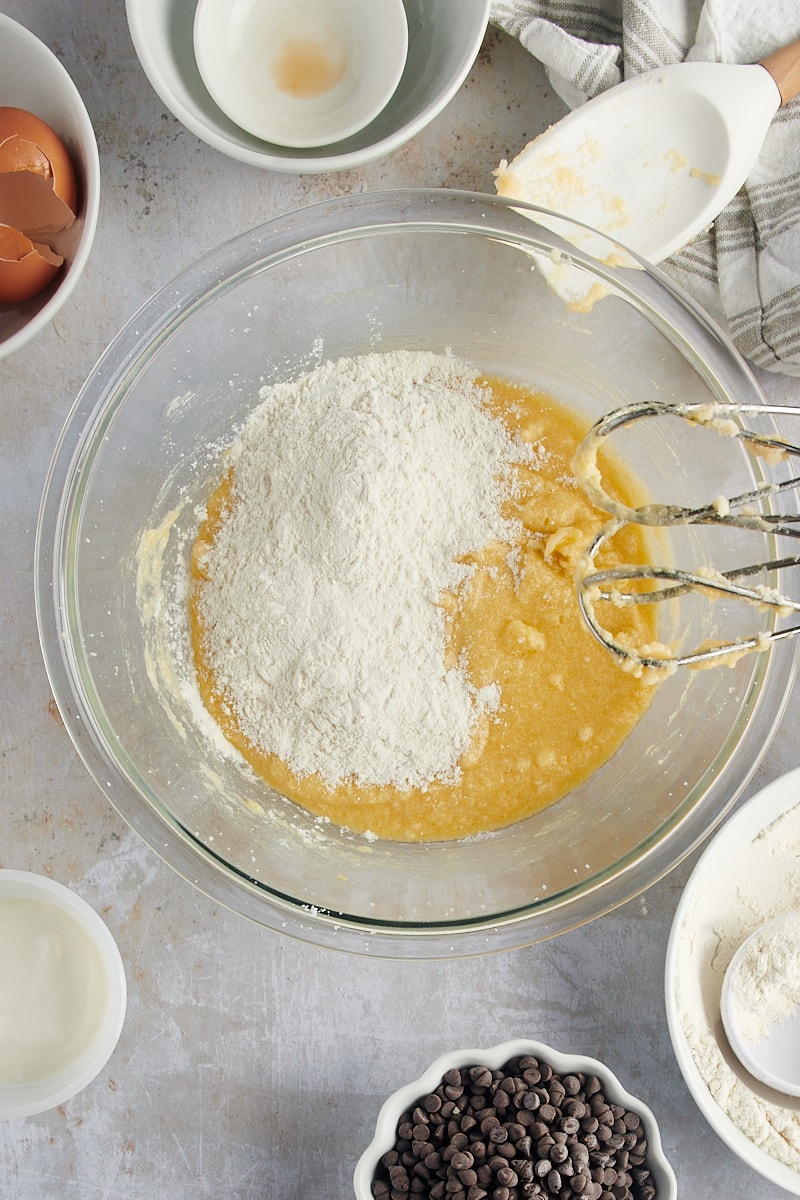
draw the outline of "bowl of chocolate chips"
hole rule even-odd
[[[353,1180],[357,1200],[521,1200],[676,1200],[676,1178],[663,1153],[657,1123],[650,1109],[627,1091],[609,1068],[594,1058],[560,1052],[535,1040],[515,1039],[484,1050],[462,1049],[439,1056],[417,1080],[398,1089],[385,1101],[379,1113],[374,1138],[357,1163]]]

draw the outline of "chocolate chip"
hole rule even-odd
[[[519,1139],[515,1139],[515,1145],[516,1153],[526,1158],[530,1158],[531,1154],[531,1139],[525,1132]]]
[[[656,1200],[656,1189],[646,1164],[647,1144],[639,1115],[607,1101],[599,1078],[578,1073],[560,1076],[546,1063],[526,1055],[492,1071],[482,1063],[446,1072],[439,1085],[399,1118],[394,1147],[382,1156],[372,1186],[373,1200],[627,1200]]]
[[[585,1145],[579,1141],[575,1141],[570,1147],[569,1154],[577,1170],[581,1170],[589,1164],[589,1151]]]

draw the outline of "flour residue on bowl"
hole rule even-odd
[[[186,554],[185,545],[191,534],[187,533],[187,505],[181,505],[165,514],[158,525],[143,530],[138,541],[136,556],[136,590],[137,610],[144,634],[142,650],[147,677],[160,702],[161,708],[180,738],[185,739],[190,728],[199,728],[206,744],[224,758],[241,757],[212,718],[203,704],[192,667],[186,620],[181,619],[188,603],[187,573],[179,568]],[[201,761],[198,766],[214,790],[222,790],[221,781],[208,764]],[[192,530],[195,522],[188,522]]]
[[[650,690],[624,675],[582,624],[572,581],[579,554],[602,522],[568,469],[582,430],[569,414],[547,398],[499,380],[480,380],[474,367],[449,355],[394,350],[326,363],[298,380],[269,387],[225,457],[192,554],[192,635],[199,685],[208,710],[258,773],[279,791],[342,826],[408,840],[463,836],[512,823],[575,787],[612,754],[646,708]],[[611,618],[646,634],[650,617],[627,612]],[[642,536],[634,530],[620,553],[642,557]]]

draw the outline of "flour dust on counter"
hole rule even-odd
[[[353,830],[401,840],[428,840],[466,836],[506,825],[551,802],[582,781],[613,753],[647,707],[651,688],[625,675],[583,626],[572,581],[580,554],[606,518],[587,501],[569,465],[584,430],[579,419],[546,396],[503,380],[482,378],[474,366],[451,355],[399,350],[330,361],[298,379],[262,389],[259,404],[228,450],[193,548],[190,609],[195,663],[202,699],[228,739],[270,784],[311,811]],[[608,618],[623,632],[649,633],[648,617],[613,612]],[[643,535],[635,532],[616,550],[635,562],[644,559]],[[622,493],[634,486],[619,469],[609,474]]]

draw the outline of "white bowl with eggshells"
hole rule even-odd
[[[283,146],[243,129],[214,100],[201,76],[194,48],[194,24],[196,5],[179,0],[126,0],[127,19],[134,47],[148,79],[161,100],[186,128],[212,147],[235,159],[264,169],[294,173],[312,173],[353,169],[389,155],[422,130],[442,111],[463,84],[477,56],[488,24],[490,0],[405,0],[409,48],[400,81],[388,102],[369,123],[343,139],[323,146]]]
[[[419,1078],[401,1087],[386,1099],[378,1114],[374,1137],[359,1159],[354,1172],[355,1200],[380,1200],[391,1195],[390,1172],[399,1168],[392,1160],[402,1118],[407,1114],[425,1124],[426,1134],[420,1154],[438,1153],[440,1164],[419,1173],[428,1189],[443,1181],[448,1195],[452,1186],[473,1187],[485,1195],[506,1186],[497,1176],[498,1166],[488,1149],[484,1160],[474,1148],[453,1167],[453,1150],[458,1148],[442,1127],[448,1096],[457,1111],[446,1114],[448,1120],[472,1117],[470,1141],[508,1145],[518,1135],[517,1124],[525,1131],[516,1145],[518,1154],[506,1156],[515,1175],[525,1161],[542,1197],[564,1195],[564,1183],[581,1176],[583,1197],[598,1197],[602,1190],[599,1173],[610,1172],[621,1196],[676,1200],[676,1177],[664,1154],[657,1122],[648,1106],[627,1091],[606,1064],[586,1055],[563,1053],[532,1039],[512,1039],[489,1048],[452,1050],[433,1061]],[[545,1105],[550,1103],[549,1128],[559,1130],[559,1138],[549,1138],[551,1143],[561,1142],[566,1148],[551,1161],[540,1154],[528,1131]],[[599,1144],[595,1132],[599,1112],[605,1112],[599,1123],[617,1121],[619,1132],[615,1141]],[[501,1090],[514,1098],[502,1111],[495,1098]],[[476,1115],[484,1111],[489,1117],[486,1131]],[[495,1143],[489,1125],[501,1131]],[[569,1182],[568,1195],[580,1194]],[[459,1180],[459,1170],[471,1173]]]
[[[108,928],[92,907],[72,890],[48,877],[25,871],[0,869],[0,947],[3,969],[0,979],[0,1119],[34,1115],[66,1103],[91,1083],[110,1059],[124,1024],[127,990],[121,955]]]
[[[758,791],[730,817],[699,859],[687,884],[675,914],[667,952],[665,987],[669,1030],[678,1065],[697,1106],[713,1130],[740,1159],[765,1178],[793,1195],[800,1195],[800,1099],[783,1094],[757,1081],[742,1065],[730,1047],[719,1015],[724,974],[738,947],[761,924],[788,911],[798,893],[800,850],[800,769],[795,769]]]
[[[64,259],[50,279],[34,295],[21,299],[7,299],[0,303],[0,359],[21,348],[50,322],[70,297],[88,260],[96,229],[99,208],[100,186],[99,156],[91,120],[75,84],[56,55],[27,29],[4,14],[0,14],[0,108],[22,109],[50,127],[71,162],[75,176],[74,220],[56,232],[20,231],[27,240],[45,246],[44,255]],[[11,224],[4,212],[3,177],[0,173],[0,224]],[[7,252],[13,256],[19,254],[20,239],[15,235]],[[6,164],[4,174],[24,174]],[[1,144],[13,126],[0,135]],[[24,138],[29,132],[27,127],[19,133]],[[23,246],[26,257],[31,254],[27,246]]]

